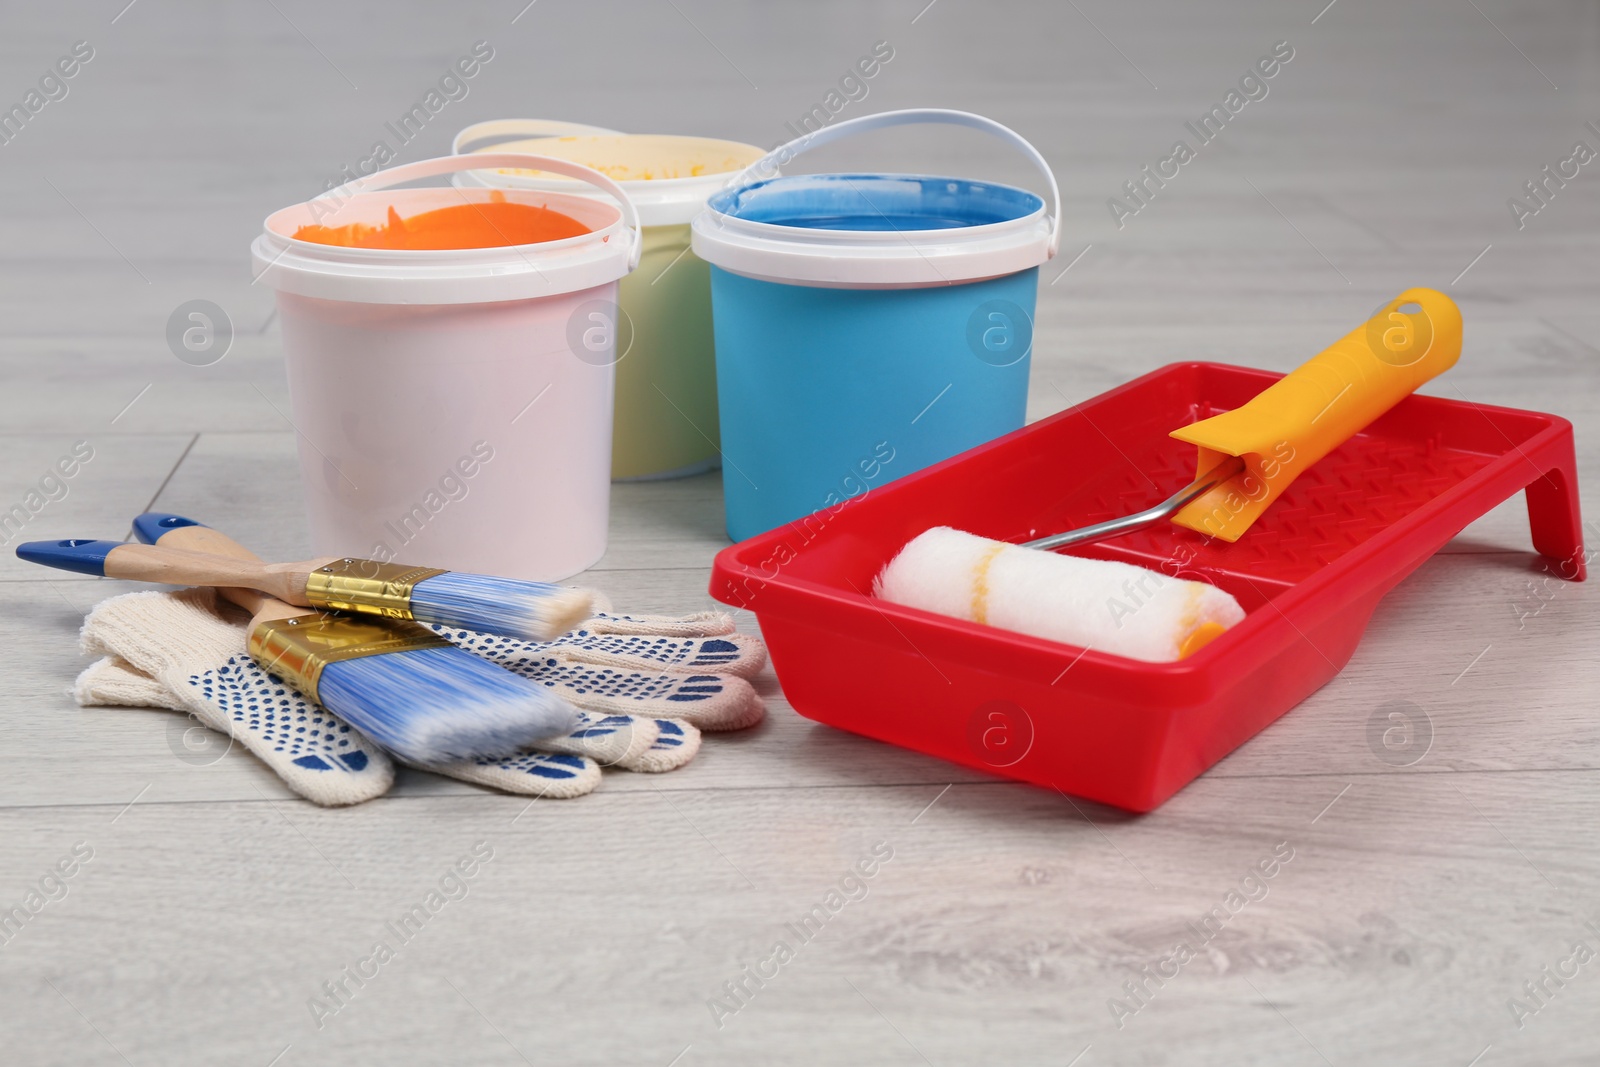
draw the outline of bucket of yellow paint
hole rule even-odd
[[[717,467],[720,458],[709,266],[690,250],[690,222],[729,178],[765,155],[754,145],[702,137],[620,133],[599,128],[537,120],[496,120],[468,126],[455,137],[453,152],[533,152],[587,165],[618,182],[636,206],[643,226],[643,250],[639,268],[622,280],[616,321],[595,321],[594,330],[613,333],[617,363],[612,473],[616,480],[644,480],[687,476]],[[568,178],[546,172],[500,168],[469,171],[455,176],[457,186],[534,190],[605,196]]]

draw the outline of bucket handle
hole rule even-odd
[[[810,132],[774,149],[761,159],[754,162],[729,183],[729,187],[742,186],[753,173],[770,176],[796,156],[809,149],[835,141],[850,135],[896,126],[920,124],[943,124],[967,127],[991,134],[1015,148],[1029,159],[1047,180],[1052,199],[1048,255],[1051,259],[1058,253],[1060,241],[1060,195],[1057,181],[1048,163],[1032,144],[1009,127],[977,114],[951,109],[917,108],[883,112],[854,118]]]
[[[619,202],[624,222],[633,237],[629,261],[629,272],[638,267],[642,251],[642,232],[636,208],[621,186],[600,172],[570,161],[535,154],[486,152],[466,155],[447,156],[406,164],[353,180],[321,195],[343,200],[358,193],[380,190],[411,181],[465,170],[513,167],[548,171],[583,181],[600,189]]]

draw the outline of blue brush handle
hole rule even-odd
[[[23,560],[58,569],[95,576],[104,576],[107,556],[112,550],[122,546],[123,542],[104,540],[68,539],[56,541],[40,541],[24,543],[16,548],[16,555]]]
[[[204,524],[177,514],[160,512],[147,512],[137,517],[132,524],[134,535],[139,542],[146,544],[157,544],[162,536],[170,530],[186,527],[204,526]]]

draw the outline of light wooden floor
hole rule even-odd
[[[67,892],[0,948],[0,1061],[19,1064],[820,1064],[1591,1064],[1600,1060],[1600,960],[1533,1001],[1522,987],[1600,936],[1600,724],[1594,587],[1542,584],[1518,499],[1475,524],[1389,596],[1344,675],[1153,814],[1139,819],[811,725],[790,710],[769,676],[770,722],[746,735],[711,740],[695,765],[667,778],[616,775],[585,800],[533,804],[418,773],[358,810],[324,811],[295,799],[247,755],[198,768],[174,756],[168,718],[138,710],[78,710],[67,696],[82,612],[123,586],[44,574],[0,558],[0,908],[10,908],[78,841],[94,850]],[[271,294],[251,285],[247,246],[268,211],[314,194],[480,38],[496,57],[401,158],[429,157],[468,121],[522,114],[772,143],[880,39],[895,55],[846,114],[907,105],[952,105],[992,115],[1031,137],[1058,170],[1066,199],[1063,257],[1043,273],[1030,416],[1039,418],[1160,364],[1196,356],[1288,370],[1412,283],[1446,288],[1463,306],[1469,339],[1459,366],[1428,391],[1559,412],[1576,422],[1585,496],[1600,503],[1600,162],[1586,167],[1519,231],[1506,200],[1580,139],[1600,149],[1600,14],[1577,0],[1301,0],[1286,4],[895,2],[768,5],[699,0],[584,5],[568,0],[338,5],[289,0],[101,0],[10,6],[0,16],[0,103],[8,107],[79,39],[95,57],[0,155],[0,507],[18,500],[76,439],[92,441],[96,458],[28,528],[29,537],[118,536],[149,505],[201,515],[282,559],[306,553]],[[708,563],[722,541],[717,477],[616,489],[611,552],[586,579],[644,612],[705,609]],[[1122,230],[1105,204],[1282,39],[1295,51],[1269,88]],[[480,840],[495,854],[480,877],[319,1031],[306,1004]],[[865,898],[851,904],[720,1029],[707,1006],[879,841],[894,849]],[[1269,889],[1119,1028],[1108,1005],[1282,842],[1294,852]],[[820,156],[818,162],[1028,178],[981,141],[905,135]],[[238,331],[232,353],[205,369],[179,363],[163,338],[170,311],[195,297],[223,305]],[[1368,721],[1392,701],[1411,701],[1432,725],[1432,748],[1412,767],[1390,767],[1368,748]],[[1539,1009],[1518,1026],[1509,998]]]

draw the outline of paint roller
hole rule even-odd
[[[1246,616],[1234,596],[1209,583],[1184,579],[1132,564],[1057,554],[1054,549],[1106,539],[1166,520],[1229,543],[1237,541],[1300,474],[1458,360],[1462,330],[1459,310],[1446,294],[1414,287],[1384,305],[1371,319],[1240,407],[1173,431],[1171,437],[1198,447],[1196,480],[1164,501],[1139,513],[1016,545],[944,527],[931,528],[908,543],[874,580],[874,594],[889,601],[996,627],[1154,662],[1175,661],[1195,653]]]

